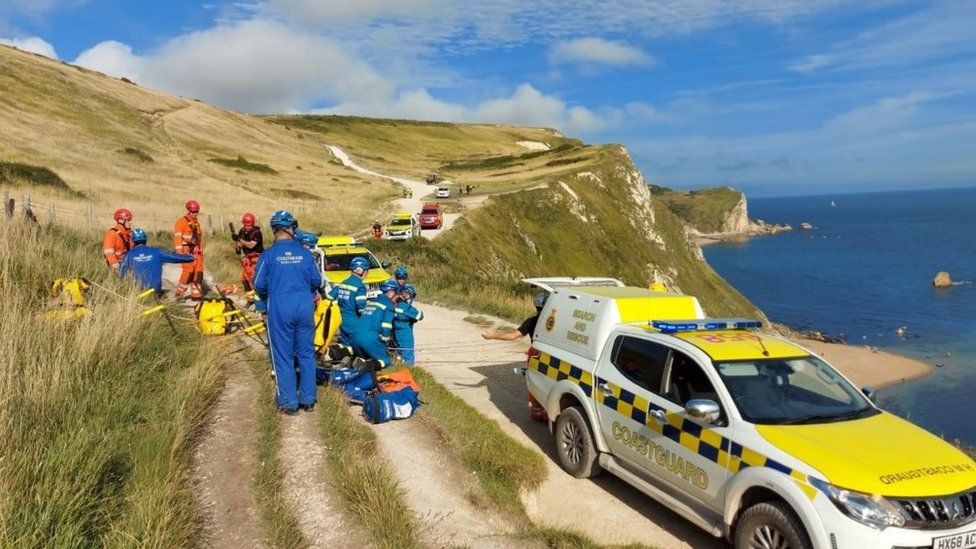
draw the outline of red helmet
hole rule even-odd
[[[250,227],[254,226],[255,222],[255,216],[251,213],[245,213],[242,218],[242,225],[245,227]]]
[[[133,216],[130,210],[124,208],[120,208],[115,211],[114,216],[114,220],[118,222],[127,221],[132,221]]]
[[[200,210],[200,204],[195,200],[188,200],[185,205],[187,211],[193,213],[198,213]]]

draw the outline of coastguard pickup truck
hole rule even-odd
[[[976,463],[953,445],[875,406],[871,389],[860,390],[821,358],[801,346],[759,331],[760,322],[743,319],[706,319],[696,297],[629,287],[614,279],[552,278],[524,280],[550,292],[536,329],[525,372],[529,392],[545,407],[562,469],[580,479],[608,471],[715,536],[727,538],[736,548],[868,549],[919,548],[948,549],[976,548]]]

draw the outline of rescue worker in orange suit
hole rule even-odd
[[[203,257],[202,229],[197,218],[201,207],[196,200],[190,200],[185,205],[187,213],[176,221],[174,228],[174,247],[176,253],[195,255],[195,261],[183,264],[183,268],[180,280],[180,284],[175,294],[176,298],[184,296],[189,288],[191,298],[200,300],[203,296],[202,291],[203,274],[204,270]]]
[[[255,216],[250,213],[245,213],[242,218],[242,228],[231,237],[236,243],[237,250],[241,257],[242,265],[241,279],[245,292],[251,292],[255,289],[253,285],[256,264],[260,255],[264,250],[262,233],[259,227],[255,225]]]
[[[107,230],[103,238],[103,254],[109,266],[117,276],[119,273],[120,265],[125,256],[132,247],[131,237],[132,223],[132,213],[128,209],[120,208],[114,214],[115,225]]]

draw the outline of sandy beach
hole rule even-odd
[[[840,371],[859,387],[870,386],[878,389],[891,385],[923,377],[933,370],[932,366],[922,361],[879,350],[875,351],[862,346],[827,343],[811,339],[793,337],[789,339],[822,357]]]

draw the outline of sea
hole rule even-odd
[[[949,440],[976,447],[976,283],[976,188],[749,199],[749,217],[772,223],[789,223],[794,231],[740,241],[707,245],[703,249],[707,261],[722,276],[766,313],[771,320],[805,331],[820,331],[854,345],[870,346],[922,360],[934,366],[932,375],[888,387],[879,392],[879,405]],[[931,281],[939,271],[946,271],[961,284],[948,288],[934,288]],[[796,230],[802,221],[814,225],[813,230]],[[884,358],[879,355],[877,368],[885,369]]]

